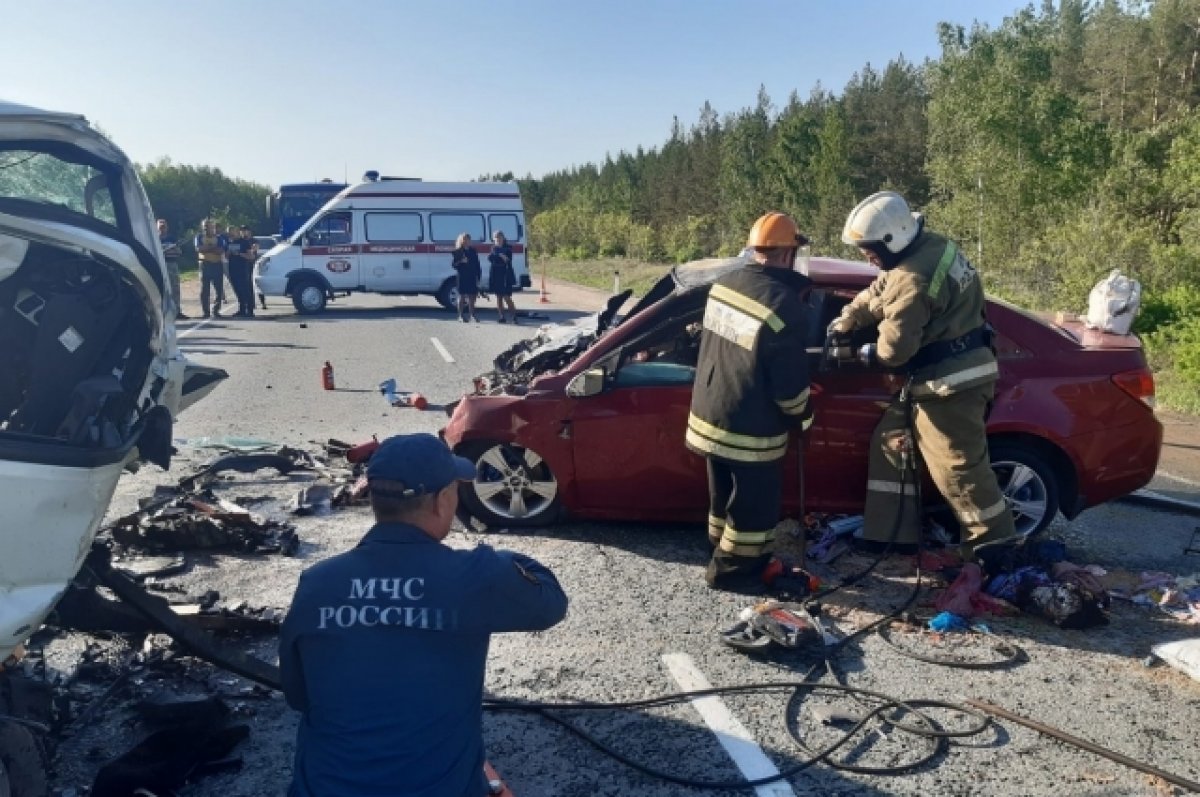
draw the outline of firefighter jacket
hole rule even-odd
[[[883,272],[844,308],[835,326],[844,332],[878,325],[877,358],[886,367],[902,369],[911,361],[919,364],[909,370],[913,378],[912,395],[915,400],[946,396],[997,380],[999,371],[991,346],[982,344],[976,335],[985,325],[985,296],[979,275],[954,242],[932,232],[923,232],[910,248],[910,253],[894,268]],[[918,353],[941,352],[933,362]]]
[[[795,271],[750,265],[725,275],[711,287],[705,310],[696,375],[685,445],[700,455],[735,464],[764,464],[779,460],[786,454],[789,429],[796,426],[807,429],[811,422],[806,351],[807,313],[802,299],[812,282]]]

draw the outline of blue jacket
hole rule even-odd
[[[280,637],[280,662],[286,702],[301,713],[291,797],[480,797],[487,792],[483,772],[482,706],[485,665],[491,632],[544,630],[564,618],[568,599],[550,570],[526,556],[481,545],[473,550],[452,549],[408,524],[377,523],[356,548],[316,564],[302,574]]]

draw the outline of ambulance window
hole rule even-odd
[[[365,218],[366,239],[370,241],[405,242],[419,242],[424,240],[421,216],[416,213],[366,213]]]
[[[329,246],[346,245],[351,243],[351,213],[332,213],[322,218],[309,229],[305,236],[306,244],[312,246]]]
[[[483,214],[437,213],[430,213],[431,236],[433,240],[439,242],[454,242],[461,233],[468,233],[474,243],[487,243]]]
[[[516,242],[521,240],[521,228],[518,222],[518,217],[514,214],[491,214],[490,218],[491,230],[493,235],[497,232],[502,232],[508,242]]]

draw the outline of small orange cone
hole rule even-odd
[[[546,287],[545,276],[545,267],[543,270],[541,277],[541,285],[540,290],[539,303],[550,303]]]

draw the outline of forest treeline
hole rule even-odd
[[[752,220],[771,207],[794,214],[820,254],[849,254],[839,240],[844,219],[857,200],[879,189],[897,189],[926,214],[931,225],[961,241],[990,279],[992,289],[1031,304],[1076,303],[1102,274],[1119,265],[1155,292],[1196,281],[1200,271],[1200,0],[1137,2],[1062,0],[1020,10],[996,28],[940,26],[941,58],[918,65],[898,57],[881,68],[865,65],[837,95],[818,84],[805,98],[795,91],[779,109],[763,89],[750,107],[722,115],[706,103],[690,126],[676,119],[664,144],[520,182],[531,223],[532,245],[546,253],[579,258],[616,255],[680,261],[739,250]]]
[[[1061,0],[1023,8],[996,27],[940,25],[941,57],[918,65],[899,56],[883,66],[865,65],[838,94],[818,84],[805,97],[795,91],[778,107],[763,88],[750,106],[722,115],[707,102],[689,125],[676,118],[664,143],[520,182],[530,221],[532,250],[578,260],[602,255],[678,261],[739,251],[753,219],[769,208],[792,213],[812,239],[814,254],[853,255],[839,240],[844,217],[859,199],[881,189],[898,190],[926,215],[930,226],[957,239],[982,270],[990,291],[1032,308],[1083,310],[1090,286],[1115,267],[1143,282],[1147,297],[1140,324],[1157,364],[1200,383],[1200,15],[1200,0]]]

